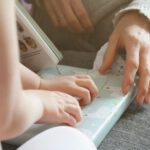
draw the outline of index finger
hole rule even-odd
[[[105,74],[112,65],[114,61],[116,54],[118,42],[119,36],[118,38],[118,34],[117,36],[115,32],[113,33],[112,34],[109,39],[108,46],[105,53],[103,58],[101,67],[100,68],[100,72],[103,74]]]

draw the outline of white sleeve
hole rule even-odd
[[[129,5],[122,9],[118,12],[115,14],[115,17],[113,21],[114,25],[125,13],[127,13],[131,11],[136,11],[141,14],[143,14],[149,21],[150,19],[150,0],[134,0],[130,3],[129,4]]]

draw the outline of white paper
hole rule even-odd
[[[96,148],[92,141],[85,135],[79,131],[77,129],[65,126],[58,126],[60,127],[55,127],[47,130],[41,133],[34,137],[19,148],[16,150],[96,150]]]

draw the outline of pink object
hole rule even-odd
[[[31,14],[32,14],[33,10],[33,5],[30,3],[26,2],[26,0],[20,0],[20,1],[27,11]]]

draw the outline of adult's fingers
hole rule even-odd
[[[140,49],[139,45],[135,44],[137,43],[131,42],[133,43],[129,42],[126,42],[125,45],[126,51],[126,55],[125,68],[123,80],[122,84],[122,88],[123,94],[126,94],[129,90],[131,86],[134,81],[135,77],[139,67],[139,57]]]
[[[56,25],[56,27],[59,26],[59,22],[58,22],[56,13],[55,12],[54,8],[50,2],[51,1],[44,0],[44,2],[45,8],[51,20],[55,27]]]
[[[72,8],[80,23],[85,30],[92,31],[94,30],[94,26],[88,14],[82,1],[83,0],[72,0],[70,1],[71,3]]]
[[[139,73],[139,83],[137,93],[137,97],[136,99],[139,104],[143,104],[144,100],[145,99],[149,89],[150,77],[150,62],[149,64],[150,53],[149,49],[150,47],[146,48],[143,48],[140,53],[140,58]]]
[[[73,104],[71,105],[79,106],[79,104],[78,100],[74,97],[70,96],[74,94],[70,92],[71,95],[70,95],[63,93],[63,95],[61,96],[64,100],[64,101],[68,103],[66,104]]]
[[[116,36],[113,32],[109,40],[108,45],[108,46],[104,55],[101,67],[100,68],[100,72],[103,74],[105,74],[112,65],[114,61],[116,55],[118,40],[119,38],[117,34]]]
[[[57,18],[58,23],[58,27],[60,27],[65,28],[69,26],[64,15],[63,14],[61,8],[63,6],[61,6],[59,1],[53,0],[51,0],[51,4],[53,8],[53,14],[54,12]]]
[[[68,0],[67,3],[65,0],[61,0],[60,2],[61,6],[62,7],[60,7],[63,14],[67,22],[71,28],[74,28],[72,29],[78,32],[83,32],[84,30],[79,21],[73,10],[71,6],[71,4]]]
[[[149,88],[147,94],[145,98],[145,103],[149,104],[150,102],[150,82],[149,84]]]

